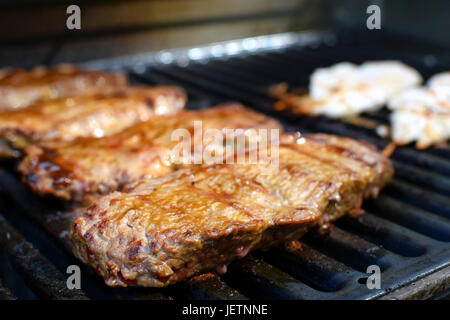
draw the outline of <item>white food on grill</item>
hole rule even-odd
[[[446,109],[448,112],[448,103],[450,100],[450,71],[446,72],[444,72],[437,74],[431,78],[429,80],[427,84],[434,92],[439,100],[442,101],[446,101],[447,105]]]
[[[408,89],[391,99],[389,103],[389,108],[395,111],[391,115],[391,130],[392,140],[399,144],[407,144],[417,140],[416,147],[420,149],[426,148],[433,144],[446,141],[450,136],[450,72],[445,72],[436,75],[431,78],[424,87]]]
[[[314,103],[313,113],[318,115],[320,114],[335,118],[355,115],[365,111],[377,110],[387,103],[392,96],[403,90],[420,84],[422,81],[421,75],[414,69],[398,61],[376,61],[372,62],[366,62],[359,66],[346,62],[339,63],[330,67],[316,70],[311,76],[309,89],[310,97]]]

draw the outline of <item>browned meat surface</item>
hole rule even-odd
[[[146,121],[156,115],[169,115],[174,114],[183,108],[187,97],[181,88],[165,86],[143,87],[131,87],[119,92],[107,95],[101,94],[89,96],[65,98],[36,103],[26,108],[18,110],[11,110],[0,112],[0,157],[19,156],[21,150],[30,144],[53,139],[69,141],[79,137],[94,137],[98,138],[116,133],[136,123]]]
[[[238,104],[232,104],[200,111],[185,111],[173,116],[154,117],[149,121],[138,124],[116,134],[101,139],[89,138],[78,139],[72,142],[50,142],[39,145],[34,145],[26,149],[26,156],[18,168],[23,174],[24,180],[37,194],[50,194],[65,199],[86,202],[91,195],[103,194],[119,189],[123,184],[134,181],[145,176],[150,177],[161,176],[168,173],[176,168],[177,164],[172,161],[172,150],[181,142],[172,138],[172,133],[177,129],[187,129],[190,134],[194,136],[194,121],[202,120],[202,130],[215,128],[221,130],[230,129],[273,128],[282,129],[281,125],[276,121],[263,115],[245,108]]]
[[[30,71],[26,71],[21,69],[0,69],[0,110],[23,108],[37,101],[47,101],[53,99],[72,96],[90,95],[100,93],[104,94],[125,88],[127,84],[126,76],[122,74],[111,74],[104,72],[82,71],[70,65],[63,65],[50,69],[43,67],[37,67]]]
[[[351,139],[319,134],[298,139],[295,135],[284,136],[279,151],[279,166],[270,174],[264,174],[265,164],[222,164],[184,168],[161,178],[143,179],[127,187],[125,192],[115,192],[100,198],[75,219],[69,233],[75,255],[96,269],[109,286],[143,286],[160,287],[180,281],[198,272],[216,268],[220,269],[233,260],[244,257],[251,250],[274,245],[300,237],[307,229],[317,223],[336,218],[360,206],[362,197],[375,195],[393,174],[390,162],[369,145]]]

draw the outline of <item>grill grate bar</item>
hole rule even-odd
[[[448,218],[442,217],[410,205],[399,201],[387,195],[382,194],[376,201],[370,201],[365,204],[368,208],[379,216],[393,221],[416,232],[424,235],[430,238],[441,241],[450,241],[450,221]],[[418,238],[420,237],[414,233],[414,238]]]
[[[413,232],[401,226],[395,224],[388,220],[379,217],[371,213],[367,212],[365,214],[354,217],[346,216],[335,224],[346,231],[356,235],[368,241],[384,248],[398,255],[406,257],[417,257],[423,255],[426,251],[426,247],[424,243],[430,243],[429,239]]]
[[[247,59],[247,64],[252,65],[255,70],[256,74],[261,74],[257,70],[259,68],[264,68],[265,72],[268,72],[276,74],[283,74],[285,77],[270,78],[266,78],[271,80],[270,82],[275,82],[274,80],[278,78],[278,82],[287,82],[295,86],[300,85],[304,85],[308,80],[311,69],[307,68],[303,65],[297,65],[290,63],[284,59],[273,58],[271,55],[265,54],[254,54],[251,59]],[[298,71],[303,69],[304,72]]]
[[[246,92],[242,92],[236,89],[231,88],[226,86],[206,80],[204,78],[196,76],[190,73],[185,73],[181,67],[175,66],[169,69],[165,69],[157,67],[153,67],[152,69],[167,75],[181,80],[188,83],[207,89],[208,91],[217,93],[222,95],[230,99],[240,96],[242,101],[255,101],[257,104],[262,105],[269,107],[270,105],[266,99],[258,98],[251,95]]]
[[[323,48],[328,53],[320,55],[320,51],[316,49],[312,48],[308,48],[293,46],[286,49],[282,54],[291,57],[291,59],[294,59],[297,64],[303,64],[308,63],[311,69],[309,70],[313,70],[318,67],[324,67],[337,62],[340,60],[335,58],[334,51],[332,55],[329,48]]]
[[[256,59],[253,55],[251,58],[236,57],[225,60],[224,64],[232,70],[238,69],[239,70],[246,70],[252,74],[258,76],[269,83],[288,81],[294,81],[298,80],[298,75],[291,71],[291,73],[282,73],[278,71],[268,67],[267,62],[261,61]]]
[[[233,69],[226,65],[227,60],[220,60],[214,63],[193,63],[189,65],[193,70],[194,68],[209,73],[207,74],[213,73],[217,76],[221,76],[222,74],[227,77],[232,77],[232,81],[237,81],[251,85],[252,89],[256,90],[258,94],[265,95],[267,94],[267,90],[260,90],[261,87],[265,87],[267,84],[267,79],[265,78],[259,77],[253,74],[249,74],[243,70],[237,69]]]
[[[137,80],[141,82],[144,82],[148,84],[154,84],[179,85],[179,82],[175,81],[169,77],[162,75],[157,73],[156,70],[151,70],[153,71],[143,74],[139,74],[131,72],[130,74],[132,78]],[[187,85],[183,87],[187,90],[189,96],[188,99],[188,105],[194,105],[199,102],[197,100],[217,101],[217,97],[210,94],[205,91],[200,90],[192,86]],[[215,104],[213,101],[208,104]]]
[[[248,257],[229,266],[229,270],[224,277],[228,281],[234,284],[237,289],[248,297],[260,299],[284,299],[288,300],[297,299],[312,299],[320,296],[320,292],[298,281],[290,275],[269,264],[263,260],[251,257]]]
[[[262,257],[276,267],[289,274],[319,291],[334,292],[343,288],[350,279],[357,278],[361,273],[348,267],[342,263],[331,258],[305,244],[299,242],[294,248],[276,248],[262,254]]]
[[[426,150],[427,154],[431,154],[442,157],[446,159],[449,159],[450,157],[450,147],[446,146],[436,146]]]
[[[248,92],[253,95],[266,98],[267,93],[267,88],[262,89],[261,87],[255,87],[251,81],[251,84],[241,77],[237,77],[236,74],[230,75],[223,71],[219,73],[214,70],[208,66],[197,64],[195,65],[189,66],[186,68],[190,74],[192,74],[206,80],[209,79],[221,84],[225,85],[229,88],[235,88],[239,90],[244,84]]]
[[[15,230],[8,224],[2,215],[0,215],[0,246],[7,254],[14,266],[27,280],[32,288],[36,290],[41,296],[52,299],[71,299],[82,300],[87,298],[81,290],[68,290],[66,283],[66,278],[45,258]]]
[[[416,167],[393,160],[396,177],[401,178],[401,179],[427,188],[427,189],[435,191],[444,195],[450,195],[450,178],[434,173],[428,172],[420,168]]]
[[[429,170],[440,174],[444,174],[450,178],[450,164],[448,161],[436,156],[429,153],[424,154],[416,150],[404,147],[396,150],[393,156],[393,158],[403,162],[411,163],[423,169]],[[438,149],[431,149],[430,151],[435,151]]]
[[[248,300],[248,298],[236,290],[232,288],[216,275],[212,274],[202,274],[204,275],[197,276],[189,280],[185,283],[178,284],[178,286],[183,288],[177,290],[182,292],[182,298],[192,300],[190,299],[209,300]]]
[[[446,197],[428,191],[406,182],[400,181],[395,179],[386,187],[385,191],[390,195],[401,200],[401,201],[409,204],[432,212],[446,217],[450,219],[450,200]]]
[[[308,245],[342,263],[360,272],[366,272],[367,266],[375,264],[379,265],[382,271],[386,270],[391,264],[391,254],[384,249],[333,225],[330,232],[326,237],[319,235],[307,236],[303,241]]]

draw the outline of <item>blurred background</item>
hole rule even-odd
[[[386,32],[397,33],[405,37],[421,38],[450,48],[450,1],[446,0],[415,1],[407,0],[385,1],[344,0],[339,1],[325,0],[125,0],[95,0],[91,1],[47,0],[1,0],[0,5],[0,65],[29,66],[67,61],[75,62],[101,58],[126,55],[141,52],[187,47],[221,41],[283,32],[307,30],[338,30],[342,32],[366,32],[367,7],[372,4],[380,5],[382,15],[382,29],[374,31],[380,33]],[[77,4],[81,9],[81,30],[67,30],[66,25],[67,14],[65,9],[72,4]]]

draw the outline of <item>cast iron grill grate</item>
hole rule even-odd
[[[34,298],[171,299],[368,299],[379,298],[393,290],[437,271],[440,275],[436,285],[421,292],[423,298],[439,286],[441,291],[449,286],[450,244],[450,148],[446,146],[420,151],[408,146],[397,149],[392,157],[396,172],[395,180],[383,191],[378,199],[364,202],[365,215],[343,218],[334,224],[331,233],[325,237],[309,235],[301,240],[302,246],[294,251],[279,248],[253,253],[251,257],[232,263],[227,274],[223,276],[204,275],[163,289],[139,288],[108,288],[94,272],[75,259],[70,252],[66,230],[74,215],[64,211],[64,204],[54,200],[36,197],[23,184],[7,162],[0,169],[0,298]],[[450,57],[442,53],[442,48],[436,48],[436,55],[432,55],[419,43],[407,42],[402,44],[396,37],[372,38],[325,35],[318,34],[316,41],[305,43],[299,41],[271,50],[248,50],[240,53],[202,59],[185,59],[169,63],[146,63],[135,59],[121,64],[121,60],[102,61],[102,68],[126,70],[134,82],[149,84],[175,84],[184,87],[189,95],[189,108],[205,108],[221,102],[236,100],[278,119],[291,131],[310,132],[323,132],[348,136],[371,142],[381,149],[388,144],[388,140],[379,137],[375,131],[376,126],[388,124],[388,114],[385,110],[360,116],[357,122],[331,120],[322,117],[310,118],[295,117],[272,111],[273,100],[266,94],[271,85],[284,81],[295,87],[307,86],[310,73],[316,68],[343,61],[359,63],[367,60],[384,59],[399,59],[418,69],[426,79],[434,73],[450,69]],[[67,290],[65,270],[71,264],[80,265],[82,270],[82,291]],[[366,287],[367,267],[375,264],[381,268],[381,289],[370,290]],[[414,51],[407,50],[405,46],[414,47]]]

